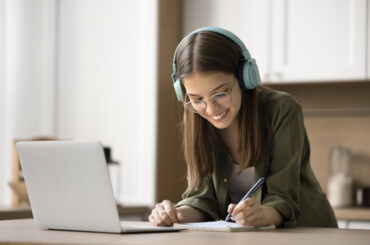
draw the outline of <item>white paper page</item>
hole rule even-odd
[[[193,230],[200,230],[221,231],[244,231],[263,230],[268,230],[273,229],[276,227],[274,225],[268,226],[259,227],[247,226],[241,226],[235,223],[223,221],[224,220],[218,220],[220,221],[202,222],[187,223],[181,224],[176,224],[173,226],[180,228],[185,228]]]
[[[195,227],[212,228],[216,228],[223,229],[231,227],[242,227],[235,223],[223,221],[224,220],[218,220],[220,221],[205,222],[187,223],[187,225]]]

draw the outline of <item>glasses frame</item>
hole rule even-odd
[[[208,104],[208,101],[215,105],[223,106],[227,106],[227,105],[223,105],[216,102],[214,98],[219,95],[222,94],[226,94],[230,96],[230,101],[228,105],[229,105],[232,103],[232,94],[236,81],[237,80],[234,80],[233,85],[228,91],[217,93],[212,95],[209,99],[205,100],[195,100],[186,102],[186,99],[188,95],[186,92],[184,99],[185,98],[183,105],[185,109],[191,112],[199,114],[206,112]],[[199,102],[205,105],[205,109],[203,111],[199,112],[194,109],[190,109],[194,107],[190,104],[194,103],[195,102]],[[188,105],[191,105],[190,107],[186,106]]]

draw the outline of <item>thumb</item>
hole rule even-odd
[[[184,217],[182,213],[178,212],[177,215],[178,220],[181,221],[185,218]]]
[[[236,205],[237,204],[232,203],[230,204],[229,205],[227,211],[229,213],[231,213],[234,209]]]

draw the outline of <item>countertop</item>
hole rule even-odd
[[[337,220],[351,220],[366,221],[370,222],[370,208],[335,208],[334,210]]]

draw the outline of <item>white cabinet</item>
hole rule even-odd
[[[200,26],[210,25],[223,27],[232,31],[242,39],[259,65],[262,80],[266,82],[288,82],[311,81],[366,79],[370,65],[367,61],[370,56],[366,51],[370,45],[367,36],[368,21],[367,10],[369,0],[243,0],[232,0],[228,1],[216,0],[188,0],[184,3],[183,18],[183,31],[187,33]]]
[[[271,25],[272,31],[270,80],[275,81],[329,80],[366,79],[366,73],[366,0],[279,0],[275,0],[270,2],[272,10],[272,18]]]

